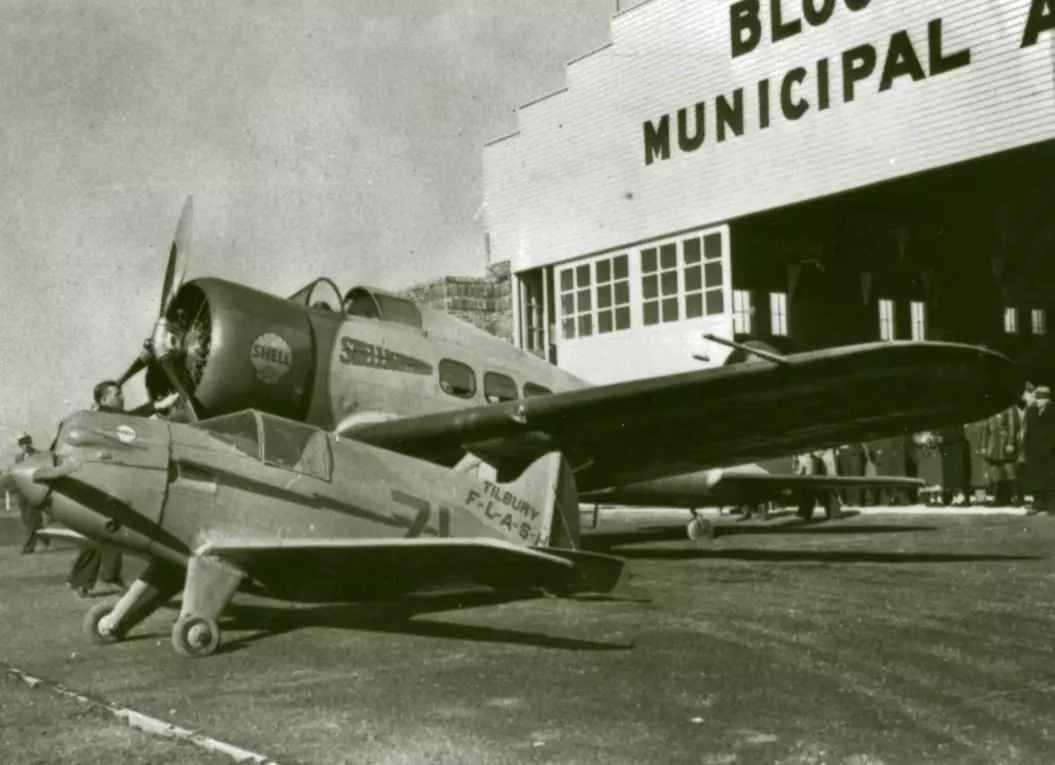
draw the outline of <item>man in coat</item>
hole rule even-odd
[[[91,543],[83,546],[72,566],[67,579],[68,586],[81,597],[87,597],[97,582],[114,586],[122,590],[127,589],[122,577],[122,569],[123,559],[120,551],[112,547]],[[114,380],[107,380],[96,385],[93,391],[94,404],[97,411],[117,413],[124,411],[124,398],[120,387]]]
[[[1055,409],[1051,405],[1051,392],[1048,386],[1041,385],[1036,387],[1033,393],[1033,403],[1027,406],[1024,421],[1024,432],[1022,443],[1024,455],[1021,464],[1023,490],[1033,495],[1033,510],[1055,515],[1055,507],[1052,503],[1052,499],[1055,494]]]
[[[43,525],[43,515],[41,506],[32,506],[19,492],[12,492],[19,507],[20,517],[25,529],[25,539],[22,549],[22,554],[30,554],[35,552],[38,540],[46,549],[49,545],[49,539],[38,537],[38,532]],[[17,442],[21,452],[15,458],[15,463],[20,463],[30,456],[39,452],[33,445],[31,436],[24,432],[19,438]]]
[[[1013,497],[1020,427],[1018,407],[1013,405],[1007,409],[990,416],[986,421],[981,451],[987,466],[987,473],[994,496],[994,505],[1000,507],[1010,506]]]

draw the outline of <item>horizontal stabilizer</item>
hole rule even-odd
[[[542,548],[547,554],[567,560],[573,563],[581,578],[581,582],[573,588],[573,592],[608,594],[622,587],[629,579],[629,570],[625,559],[613,556],[579,550],[559,548]]]

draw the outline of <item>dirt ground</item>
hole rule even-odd
[[[482,595],[425,599],[411,606],[286,608],[240,598],[225,619],[223,652],[203,660],[182,660],[170,649],[169,632],[175,611],[158,612],[119,646],[91,647],[81,635],[81,619],[91,602],[77,599],[63,584],[72,549],[20,556],[16,519],[0,517],[0,661],[288,763],[756,763],[865,765],[869,763],[1051,763],[1055,754],[1055,563],[1055,518],[937,513],[861,516],[834,523],[803,523],[793,519],[735,524],[702,551],[683,541],[655,541],[612,548],[629,558],[634,575],[621,599],[569,600],[539,599],[497,604]],[[215,762],[189,746],[161,742],[67,706],[52,707],[38,691],[0,682],[0,762],[124,762],[111,751],[143,751],[142,762]]]

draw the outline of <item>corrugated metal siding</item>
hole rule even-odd
[[[912,3],[875,0],[856,13],[837,0],[831,20],[778,43],[770,42],[768,2],[762,2],[763,40],[753,52],[734,58],[730,54],[729,3],[694,0],[654,0],[612,20],[613,44],[568,66],[568,89],[520,112],[520,134],[484,149],[484,183],[493,260],[510,259],[518,271],[620,246],[625,243],[726,220],[1041,141],[1055,138],[1055,34],[1047,33],[1032,47],[1020,48],[1031,0],[918,0]],[[945,56],[969,46],[970,65],[916,82],[902,76],[887,92],[876,92],[891,34],[906,29],[925,72],[928,68],[928,21],[941,18]],[[857,87],[854,101],[843,103],[841,53],[865,42],[877,50],[876,70]],[[715,98],[721,94],[730,99],[735,88],[744,88],[744,135],[716,142]],[[686,154],[677,147],[677,110],[705,102],[706,138],[699,150]],[[812,105],[797,122],[781,115],[780,86],[785,73],[800,65],[808,71],[800,92]],[[646,165],[642,124],[669,114],[672,158]],[[827,57],[830,70],[830,109],[816,108],[816,61]],[[760,130],[757,82],[769,78],[770,126]],[[783,0],[785,20],[802,19],[801,3]]]

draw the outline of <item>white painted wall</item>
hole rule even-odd
[[[486,212],[494,262],[511,259],[514,271],[555,263],[673,233],[1028,144],[1055,138],[1055,32],[1043,32],[1035,44],[1022,46],[1028,11],[1041,0],[871,0],[862,10],[850,11],[845,0],[837,0],[830,20],[814,28],[803,22],[802,1],[781,0],[784,21],[802,21],[801,33],[776,43],[770,42],[769,0],[762,0],[763,40],[753,52],[731,56],[730,3],[719,0],[651,0],[613,18],[612,44],[568,65],[566,89],[520,109],[519,132],[484,149]],[[944,56],[969,48],[969,65],[917,81],[901,76],[885,93],[877,90],[892,34],[905,30],[924,69],[928,69],[928,22],[941,19]],[[878,52],[875,71],[857,86],[853,102],[843,102],[841,58],[844,51],[867,42]],[[714,99],[743,88],[745,134],[716,141]],[[706,138],[702,147],[688,154],[677,149],[677,111],[705,102]],[[781,114],[780,91],[785,74],[799,65],[808,71],[797,91],[811,103],[808,112],[794,122]],[[645,165],[644,122],[656,121],[669,114],[672,158]],[[817,60],[828,58],[830,69],[830,109],[817,110]],[[760,128],[758,81],[769,79],[770,126]]]

